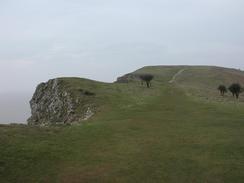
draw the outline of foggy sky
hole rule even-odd
[[[0,0],[0,93],[13,92],[32,92],[38,83],[58,76],[75,76],[111,82],[118,76],[134,70],[145,65],[185,64],[192,65],[216,65],[239,68],[244,68],[244,10],[244,0],[238,0],[111,0]]]

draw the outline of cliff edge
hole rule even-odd
[[[64,124],[82,121],[87,120],[95,114],[95,110],[96,106],[95,107],[94,99],[96,94],[92,92],[85,89],[79,88],[79,87],[75,89],[69,86],[70,82],[66,79],[58,78],[60,79],[52,79],[45,83],[42,83],[38,85],[34,94],[30,102],[32,116],[28,120],[28,125],[41,125],[46,126],[44,125],[59,124]]]

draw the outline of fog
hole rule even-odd
[[[34,0],[0,0],[0,84],[0,97],[2,101],[0,105],[0,121],[22,121],[27,115],[26,107],[37,84],[52,78],[63,76],[73,76],[82,77],[109,82],[114,81],[116,77],[146,65],[214,65],[244,69],[244,23],[244,0],[238,0],[125,0],[121,1],[111,0]],[[26,93],[20,96],[19,93]]]
[[[26,123],[26,120],[29,116],[30,118],[30,112],[29,101],[31,97],[31,94],[29,93],[7,93],[3,94],[4,93],[0,94],[0,124],[19,123]]]

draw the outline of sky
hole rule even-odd
[[[74,76],[88,78],[101,81],[112,82],[119,76],[137,69],[146,65],[214,65],[238,68],[244,69],[244,0],[238,0],[50,0],[0,0],[0,93],[32,93],[38,83],[57,77],[66,76]]]

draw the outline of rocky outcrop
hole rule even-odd
[[[130,73],[131,74],[127,74],[121,77],[118,77],[116,83],[128,83],[132,81],[139,80],[140,80],[139,75]]]
[[[65,81],[61,79],[54,79],[47,82],[48,83],[43,83],[39,84],[30,102],[32,116],[28,120],[28,125],[43,125],[60,124],[64,124],[83,121],[88,119],[94,115],[95,111],[95,106],[93,100],[95,96],[95,93],[82,89],[76,91],[70,90],[68,86],[65,85]]]

